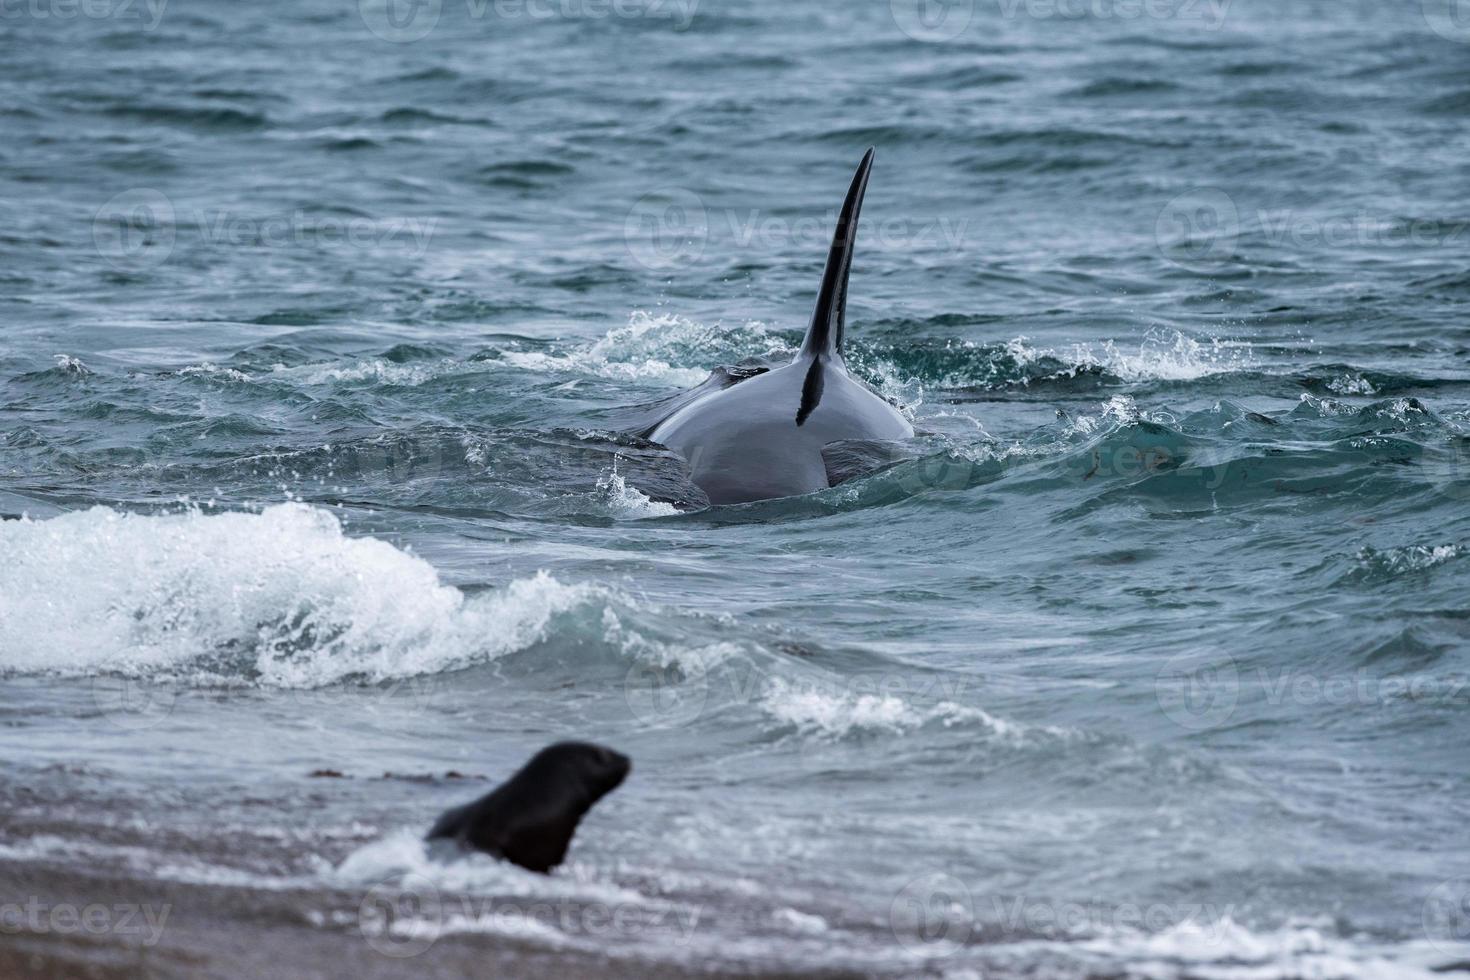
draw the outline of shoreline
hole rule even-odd
[[[10,906],[0,928],[0,976],[21,980],[124,980],[128,978],[257,978],[285,972],[295,980],[351,976],[358,980],[377,978],[463,978],[469,976],[601,977],[619,980],[740,977],[850,979],[864,974],[841,971],[796,971],[726,963],[707,967],[568,949],[551,949],[504,936],[468,933],[444,935],[413,956],[393,956],[377,951],[355,927],[313,926],[303,900],[334,894],[324,890],[269,890],[88,874],[69,868],[0,858],[0,894]],[[35,928],[14,909],[28,904],[57,914],[63,929]]]

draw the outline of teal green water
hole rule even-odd
[[[436,914],[410,927],[449,943],[481,931],[685,963],[944,975],[1401,976],[1468,958],[1467,601],[1470,578],[1470,212],[1470,32],[1441,4],[917,4],[477,5],[450,0],[388,11],[345,3],[175,3],[65,16],[19,6],[0,19],[0,514],[0,566],[0,847],[27,860],[277,890],[322,929],[352,929],[365,888],[383,881],[450,900],[569,895],[628,908],[634,927],[561,922],[529,930]],[[920,435],[902,464],[814,496],[707,509],[673,454],[622,432],[644,407],[745,359],[789,356],[806,326],[840,195],[867,144],[878,146],[852,278],[848,329],[854,370],[909,413]],[[544,883],[484,862],[448,871],[428,863],[412,837],[444,809],[502,777],[542,743],[595,738],[634,757],[634,777],[588,817],[564,872]]]

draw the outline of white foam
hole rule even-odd
[[[62,354],[53,355],[58,369],[66,373],[81,376],[89,375],[93,373],[80,359],[70,355]]]
[[[772,915],[773,920],[780,926],[793,932],[810,935],[818,935],[828,932],[829,926],[825,919],[818,915],[804,913],[792,908],[786,907],[776,910]]]
[[[1018,336],[1005,343],[1006,352],[1019,366],[1025,367],[1049,356],[1071,365],[1069,375],[1091,368],[1101,368],[1127,382],[1195,380],[1210,375],[1240,370],[1253,364],[1250,346],[1217,338],[1199,340],[1176,330],[1152,330],[1133,348],[1111,339],[1095,344],[1075,344],[1061,350],[1033,346],[1026,336]]]
[[[443,377],[496,372],[507,366],[539,373],[566,373],[631,382],[654,382],[676,387],[692,387],[704,382],[712,368],[749,357],[790,351],[781,340],[756,321],[734,327],[707,324],[673,314],[653,314],[642,310],[631,313],[626,324],[611,330],[590,345],[576,345],[553,352],[509,348],[498,351],[493,358],[468,361],[452,358],[400,363],[377,357],[349,361],[300,365],[274,364],[269,374],[308,385],[372,382],[413,388]],[[206,363],[182,369],[181,375],[212,375],[234,381],[251,380],[247,373]],[[59,365],[68,370],[86,371],[80,362],[58,356]]]
[[[1355,559],[1362,568],[1371,570],[1380,569],[1392,575],[1422,572],[1460,557],[1464,554],[1464,548],[1454,544],[1439,545],[1420,545],[1396,547],[1380,550],[1369,547],[1362,548],[1354,555]]]
[[[284,890],[316,884],[314,877],[256,873],[201,861],[188,856],[175,855],[167,859],[158,852],[136,846],[111,844],[79,839],[67,839],[53,835],[37,835],[0,845],[0,857],[29,862],[64,860],[70,863],[80,862],[91,867],[115,867],[137,874],[186,883]]]
[[[235,382],[247,382],[251,380],[249,376],[239,370],[223,367],[207,361],[197,365],[185,367],[178,372],[181,376],[191,376],[216,377]]]
[[[868,380],[883,398],[891,403],[911,422],[915,420],[917,411],[924,403],[924,388],[920,379],[904,377],[893,363],[883,360],[879,360],[871,364]]]
[[[1130,974],[1145,976],[1217,978],[1221,980],[1273,980],[1280,977],[1310,977],[1325,980],[1403,980],[1434,977],[1433,964],[1447,960],[1446,951],[1426,942],[1379,948],[1339,938],[1311,923],[1290,923],[1273,930],[1253,931],[1227,916],[1211,921],[1184,921],[1154,934],[1118,929],[1078,944],[1080,948],[1126,964]]]
[[[625,326],[614,328],[587,348],[560,354],[507,350],[500,353],[500,361],[528,371],[577,373],[624,381],[649,381],[677,387],[691,387],[703,382],[712,368],[748,357],[788,351],[780,338],[768,334],[763,324],[752,322],[739,327],[706,324],[673,314],[656,314],[634,310]]]
[[[793,726],[802,734],[833,738],[841,738],[861,732],[903,734],[930,724],[938,724],[949,727],[959,724],[978,724],[1000,737],[1016,739],[1024,733],[1024,726],[995,717],[980,709],[942,700],[921,708],[894,694],[871,694],[829,689],[827,685],[795,683],[777,678],[769,684],[761,700],[763,711],[783,725]]]
[[[1354,395],[1370,396],[1378,393],[1376,388],[1365,378],[1360,375],[1346,374],[1331,379],[1327,384],[1327,388],[1336,394],[1345,396]]]
[[[614,465],[611,472],[600,478],[596,486],[596,494],[599,500],[613,517],[630,520],[657,517],[673,516],[679,513],[678,508],[671,503],[655,501],[634,487],[630,486]]]
[[[656,314],[640,310],[631,313],[625,326],[611,330],[589,350],[592,360],[623,361],[651,358],[690,362],[706,369],[731,361],[751,356],[790,351],[780,339],[769,334],[764,324],[752,321],[737,327],[703,323],[675,314]]]
[[[384,897],[393,908],[412,907],[417,914],[387,923],[389,933],[403,939],[431,942],[448,934],[472,933],[496,935],[543,945],[584,947],[605,953],[611,940],[659,934],[678,945],[688,943],[700,922],[702,905],[687,906],[621,886],[608,879],[609,869],[571,861],[543,876],[477,852],[463,852],[445,842],[427,843],[416,830],[403,829],[360,848],[323,877],[334,888],[365,889]]]
[[[441,892],[494,894],[503,896],[576,898],[607,903],[646,903],[650,900],[638,893],[598,879],[593,870],[577,864],[564,865],[551,875],[541,875],[475,851],[447,856],[438,847],[423,839],[421,830],[404,828],[358,848],[326,876],[332,884],[344,887],[371,887],[387,882],[409,882]]]
[[[487,910],[475,914],[456,912],[448,913],[437,919],[425,918],[410,918],[394,920],[390,930],[391,934],[400,938],[431,942],[447,935],[462,934],[492,935],[554,948],[574,945],[567,936],[548,923],[527,916],[518,910],[510,913]]]
[[[717,666],[741,655],[741,649],[733,643],[722,641],[704,645],[693,645],[682,640],[666,641],[650,637],[627,626],[611,606],[604,608],[602,616],[603,641],[619,649],[629,659],[642,664],[664,669],[675,668],[687,677],[704,678]]]
[[[55,857],[111,858],[113,862],[130,866],[138,866],[152,856],[140,847],[95,844],[87,841],[69,840],[55,835],[43,834],[0,843],[0,857],[17,860],[43,860]]]
[[[1105,341],[1099,360],[1108,370],[1128,382],[1156,380],[1187,381],[1211,375],[1239,370],[1250,363],[1249,349],[1217,338],[1201,341],[1177,331],[1151,332],[1140,342],[1136,351],[1121,349],[1113,340]]]
[[[451,359],[406,363],[397,363],[378,358],[374,358],[344,365],[320,364],[296,366],[275,365],[272,374],[288,377],[307,385],[323,385],[336,383],[370,381],[404,387],[415,387],[444,376],[490,371],[494,369],[494,362],[468,362]]]
[[[1122,426],[1130,426],[1144,421],[1174,427],[1178,426],[1178,419],[1166,410],[1147,410],[1140,407],[1131,395],[1115,394],[1102,404],[1099,414],[1095,416],[1079,414],[1070,418],[1062,429],[1064,435],[1087,437]],[[1051,455],[1051,450],[1043,449],[1039,455]],[[1033,454],[1023,448],[1021,455]]]
[[[648,381],[661,382],[676,387],[691,387],[703,382],[709,372],[695,368],[679,368],[666,361],[651,358],[633,362],[619,361],[593,361],[580,354],[557,355],[540,352],[502,351],[499,356],[502,362],[524,370],[539,372],[587,373],[599,377],[623,381]]]
[[[1299,397],[1299,402],[1293,414],[1305,415],[1310,418],[1327,418],[1338,416],[1354,414],[1358,409],[1352,406],[1346,405],[1332,398],[1320,398],[1304,391]]]
[[[554,617],[581,605],[607,602],[609,592],[591,584],[565,585],[543,573],[471,599],[441,583],[432,565],[373,538],[348,538],[331,511],[287,503],[256,513],[139,515],[98,508],[41,521],[25,520],[0,524],[0,672],[77,674],[101,672],[192,676],[204,656],[213,675],[286,687],[314,687],[349,679],[383,680],[439,671],[499,657],[542,639]]]

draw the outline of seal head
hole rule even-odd
[[[479,800],[443,813],[426,836],[429,841],[449,839],[465,850],[478,850],[542,874],[562,863],[579,821],[594,804],[622,783],[632,766],[628,757],[608,748],[585,742],[559,742],[540,751],[509,780]]]

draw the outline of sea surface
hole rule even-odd
[[[991,0],[781,3],[776,0],[276,1],[26,0],[0,10],[0,790],[0,858],[27,866],[258,891],[260,910],[403,957],[440,942],[517,942],[682,967],[958,976],[1401,977],[1470,960],[1470,17],[1440,0]],[[674,454],[633,435],[655,406],[721,367],[789,358],[806,327],[840,195],[866,146],[878,148],[852,273],[848,361],[920,431],[897,465],[805,497],[709,508]],[[439,811],[485,792],[544,744],[564,737],[602,741],[634,758],[632,777],[585,819],[566,866],[547,879],[481,859],[436,864],[418,838]]]

